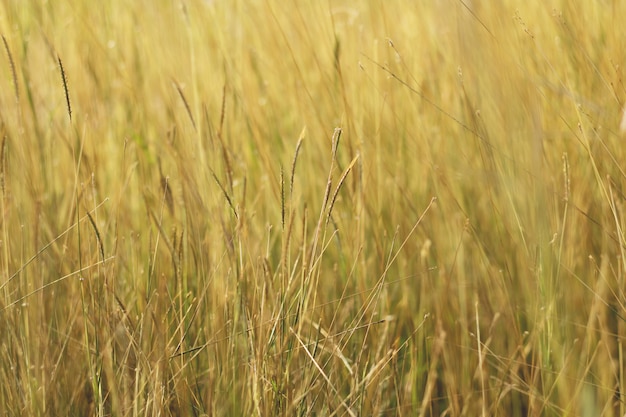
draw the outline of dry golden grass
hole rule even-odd
[[[619,129],[626,93],[622,80],[626,49],[622,20],[626,2],[549,2],[394,1],[125,1],[76,2],[3,1],[0,17],[4,62],[0,67],[0,387],[2,415],[195,416],[390,416],[625,416],[626,407],[622,337],[626,335],[624,169],[626,154]]]

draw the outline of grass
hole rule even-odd
[[[626,11],[620,2],[475,2],[466,1],[414,2],[147,1],[3,2],[0,22],[5,62],[0,67],[0,373],[0,410],[7,416],[281,415],[320,416],[622,416],[626,414],[623,338],[626,333],[624,171],[624,133],[619,130],[626,93],[622,79],[626,48],[620,18]]]

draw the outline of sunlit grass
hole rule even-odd
[[[4,63],[0,68],[0,359],[0,408],[8,415],[272,415],[625,416],[623,336],[625,330],[624,184],[622,114],[626,92],[622,80],[625,45],[621,19],[626,11],[620,3],[549,4],[538,1],[475,4],[471,1],[407,2],[209,1],[179,2],[4,2],[0,16]]]

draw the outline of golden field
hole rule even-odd
[[[623,28],[624,2],[471,1],[467,0],[397,1],[214,0],[66,2],[8,0],[0,8],[0,329],[0,411],[7,416],[625,416],[626,408],[625,362],[622,339],[626,335],[625,134],[620,128],[626,93],[623,81],[626,45]]]

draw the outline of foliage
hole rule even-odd
[[[625,333],[624,148],[619,128],[626,91],[622,81],[626,47],[621,22],[626,6],[623,2],[547,2],[395,1],[123,1],[3,2],[0,24],[6,65],[0,65],[0,374],[0,409],[9,416],[56,415],[216,415],[625,416],[622,338]]]

